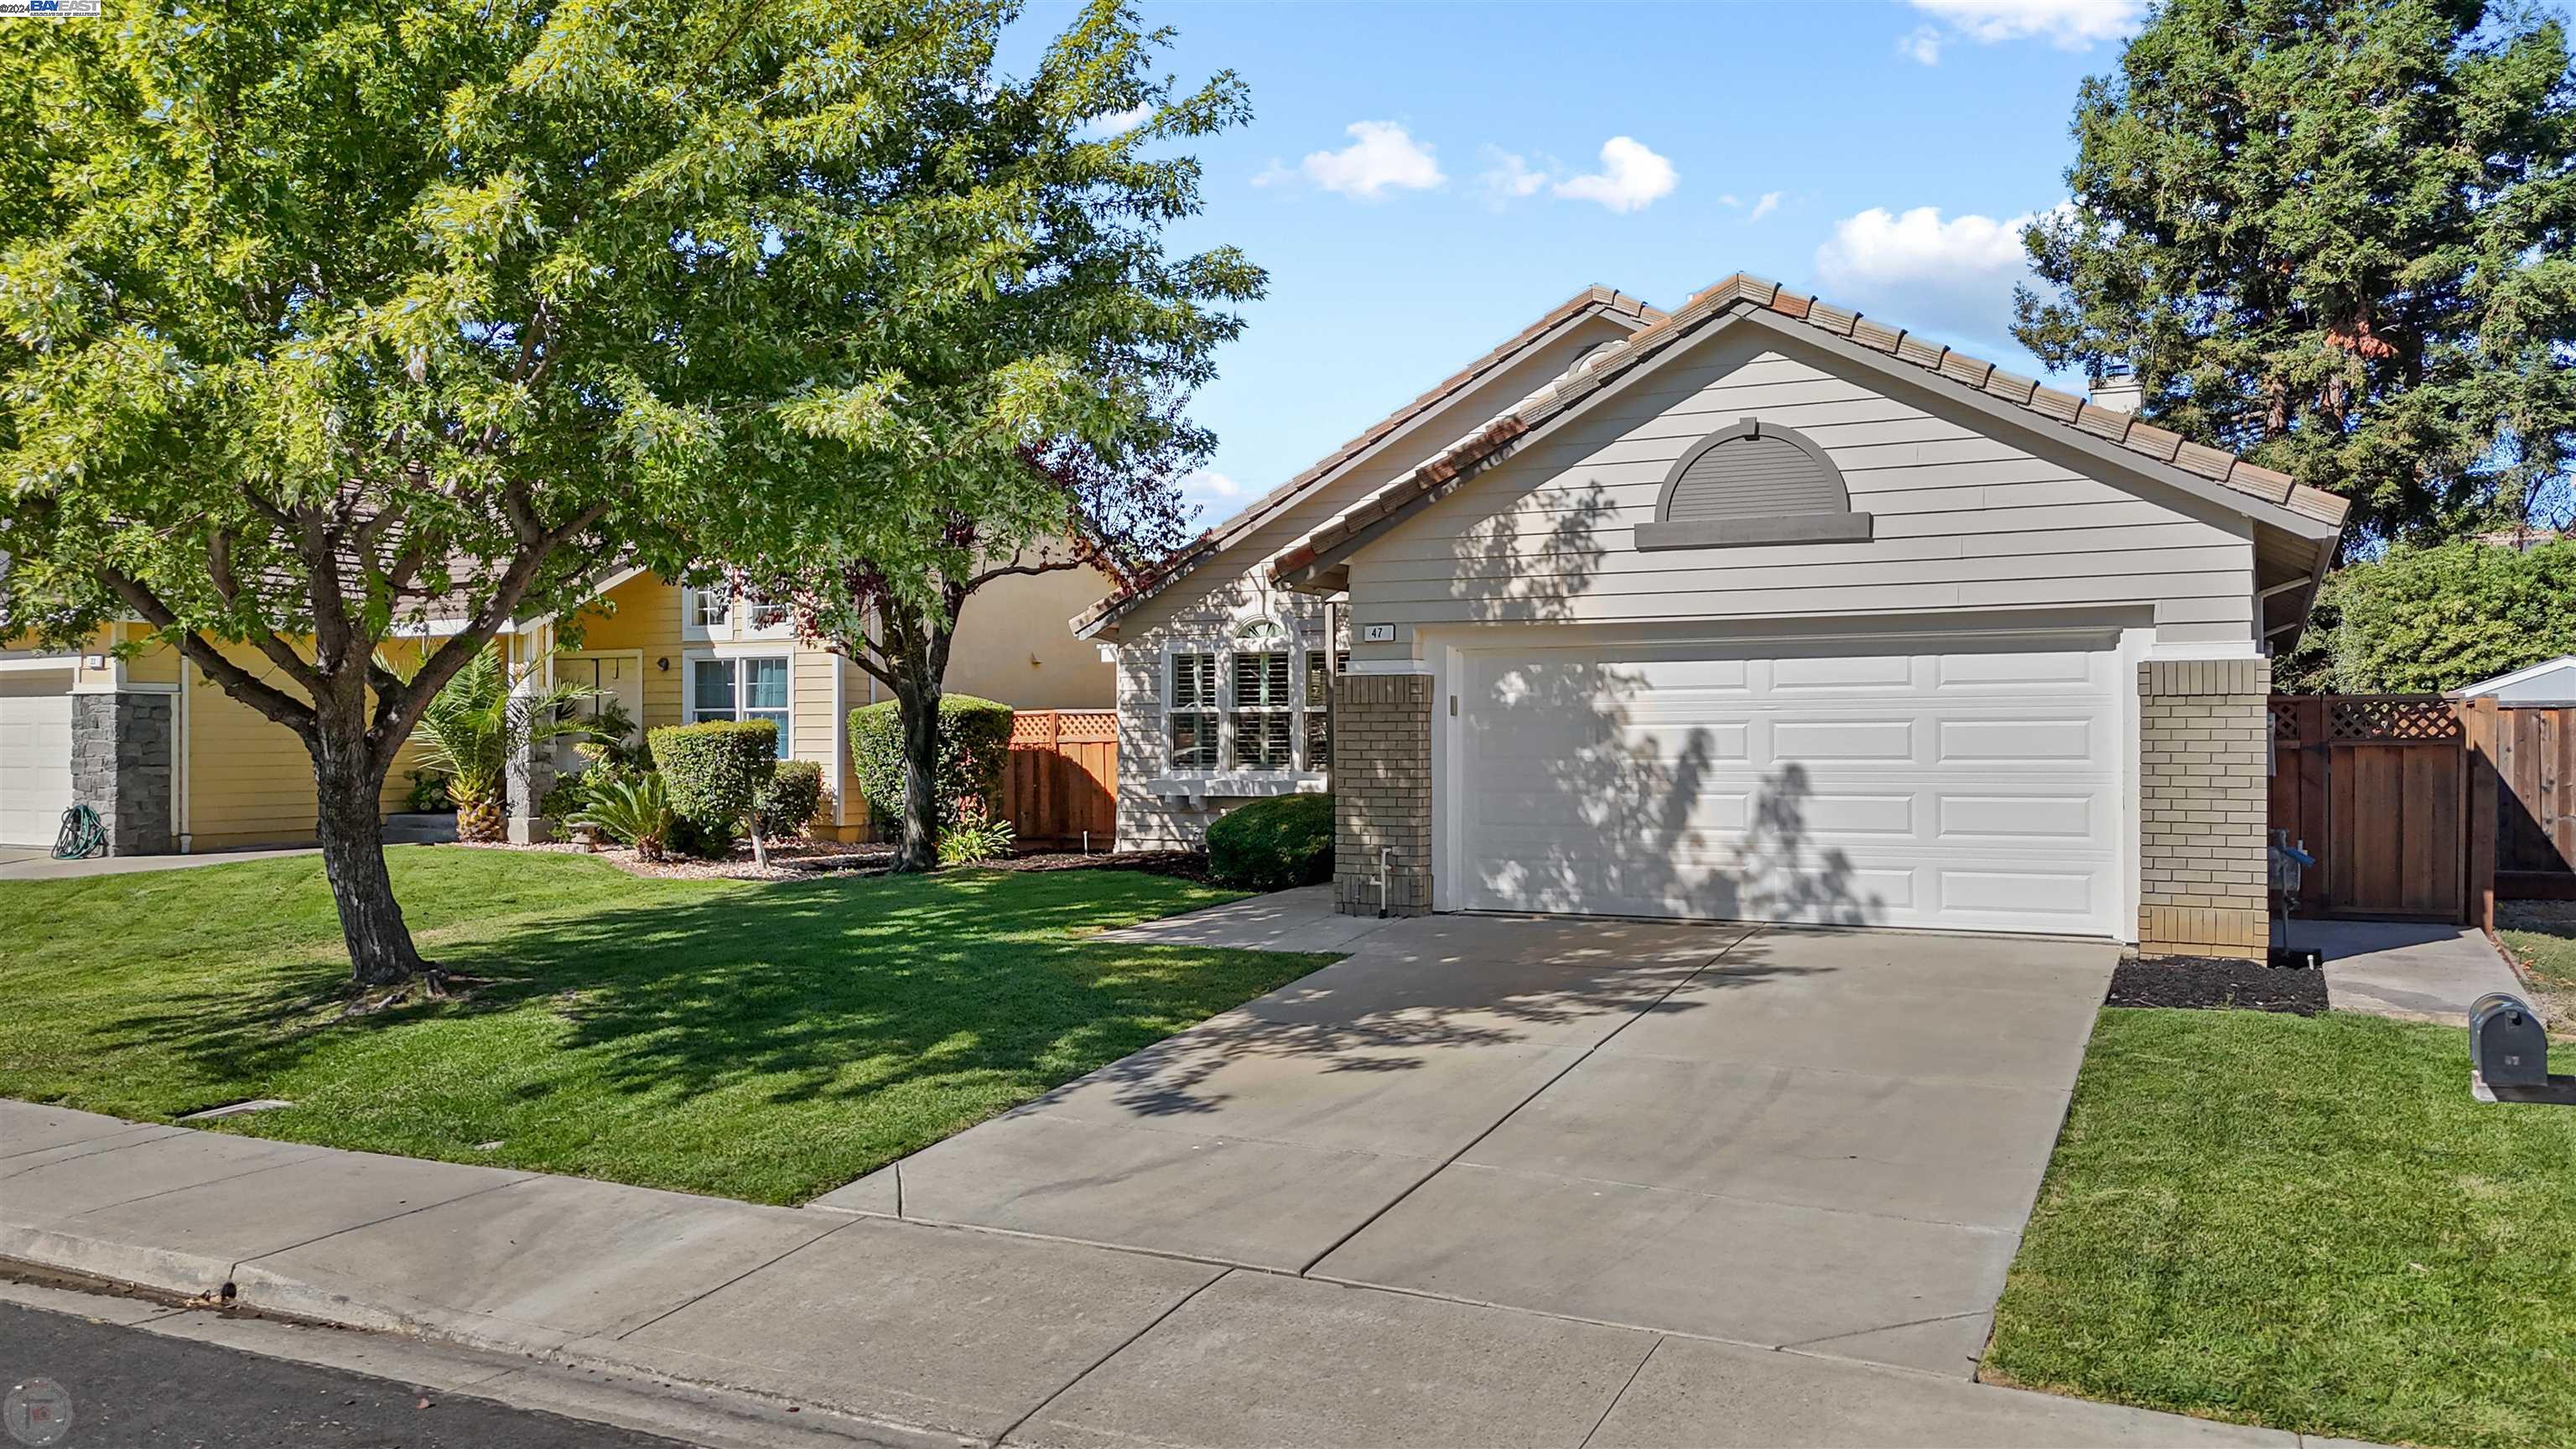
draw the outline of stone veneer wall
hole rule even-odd
[[[112,856],[168,853],[175,849],[172,758],[174,695],[139,693],[100,693],[73,695],[72,781],[75,802],[89,805],[101,819]]]
[[[1334,703],[1332,784],[1335,797],[1335,905],[1340,914],[1369,915],[1379,910],[1378,872],[1382,850],[1392,847],[1385,904],[1392,915],[1421,915],[1431,911],[1432,681],[1427,675],[1345,674],[1338,679]]]
[[[2202,955],[2262,960],[2267,949],[2267,822],[2270,662],[2262,659],[2149,661],[2140,666],[2141,898],[2140,955]]]

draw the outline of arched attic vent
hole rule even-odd
[[[1653,521],[1636,526],[1636,546],[1641,549],[1697,548],[1803,542],[1867,541],[1872,535],[1872,515],[1852,511],[1845,481],[1825,451],[1799,432],[1747,417],[1700,440],[1675,463],[1664,481]]]

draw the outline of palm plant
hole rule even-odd
[[[570,823],[591,828],[635,849],[644,860],[663,859],[671,825],[671,814],[659,775],[648,772],[634,777],[619,776],[603,781],[591,791],[587,805]]]
[[[569,684],[526,688],[527,672],[507,669],[494,649],[486,648],[469,661],[424,709],[417,727],[427,765],[448,775],[448,793],[457,810],[457,832],[462,841],[494,841],[503,837],[505,820],[504,801],[509,763],[516,752],[559,737],[594,737],[598,726],[570,710],[592,692]]]

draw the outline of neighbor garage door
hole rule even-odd
[[[1964,641],[1900,653],[1859,646],[1723,650],[1702,646],[1646,645],[1471,653],[1462,656],[1456,859],[1465,908],[1873,924],[2114,936],[2122,906],[2123,715],[2115,655],[2106,648],[2034,648],[2028,641],[1988,648]]]
[[[71,672],[67,671],[0,671],[0,844],[49,845],[56,839],[62,813],[72,804],[71,766]]]

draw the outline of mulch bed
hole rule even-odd
[[[2122,962],[2116,969],[2104,1004],[2116,1007],[2255,1010],[2315,1016],[2328,1008],[2327,983],[2321,970],[2275,968],[2258,962],[2200,957],[2163,957]]]

